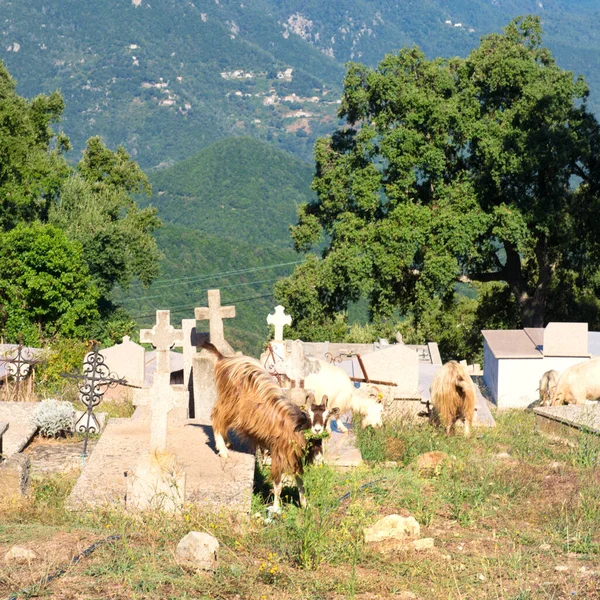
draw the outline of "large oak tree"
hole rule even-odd
[[[323,258],[299,267],[291,279],[277,285],[277,298],[295,310],[296,326],[309,330],[321,320],[347,308],[349,302],[368,296],[372,317],[386,317],[398,310],[415,315],[417,322],[434,300],[444,302],[454,297],[457,281],[504,282],[516,303],[522,326],[544,326],[549,305],[557,315],[562,311],[551,299],[592,289],[600,283],[598,273],[600,205],[598,155],[600,140],[597,121],[586,107],[588,89],[584,80],[559,67],[541,41],[541,27],[537,17],[521,17],[510,23],[501,34],[486,35],[467,58],[428,60],[418,48],[408,48],[385,57],[375,70],[357,63],[348,66],[339,116],[347,122],[331,136],[317,141],[316,150],[315,202],[300,208],[298,225],[291,230],[297,251],[308,252],[324,242]]]

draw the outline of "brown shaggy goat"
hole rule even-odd
[[[469,434],[473,419],[475,407],[475,390],[474,385],[468,372],[464,366],[455,361],[449,361],[436,374],[431,386],[432,421],[437,424],[441,423],[445,426],[447,435],[451,433],[457,420],[462,419],[464,423],[464,434],[466,438]]]
[[[306,504],[301,476],[305,462],[314,457],[304,432],[312,426],[308,415],[286,398],[282,389],[274,382],[272,377],[255,359],[245,356],[226,357],[221,354],[216,347],[209,343],[204,343],[203,347],[215,355],[217,359],[214,369],[217,398],[211,416],[217,451],[222,458],[227,459],[227,431],[232,429],[261,447],[269,450],[271,457],[271,476],[274,486],[274,508],[279,509],[282,486],[282,476],[285,472],[295,475],[302,506]],[[324,423],[328,414],[319,410]]]

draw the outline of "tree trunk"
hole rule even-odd
[[[546,239],[540,238],[537,242],[535,250],[536,259],[537,281],[533,285],[528,282],[523,274],[521,258],[515,247],[508,243],[504,243],[507,255],[506,269],[507,281],[520,309],[522,327],[545,327],[545,309],[547,293],[551,275],[551,269],[548,256]]]

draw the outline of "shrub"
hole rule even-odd
[[[73,424],[73,419],[75,411],[71,403],[63,401],[58,401],[54,399],[48,399],[41,402],[34,412],[33,421],[36,426],[39,427],[40,433],[45,437],[57,437],[72,432]]]

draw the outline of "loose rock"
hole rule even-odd
[[[372,526],[364,529],[365,542],[370,543],[391,539],[404,540],[418,539],[420,534],[420,525],[413,516],[404,517],[394,514],[383,518],[378,521]]]
[[[179,561],[198,570],[203,571],[214,572],[217,568],[219,541],[213,536],[203,532],[189,532],[178,544],[176,550],[176,555]]]
[[[558,565],[557,567],[556,565],[554,570],[558,572],[564,572],[568,571],[569,567],[565,565]]]
[[[415,540],[409,543],[408,547],[418,551],[430,549],[434,548],[434,538],[423,538],[421,539]]]
[[[417,457],[416,462],[418,471],[422,473],[438,474],[442,466],[450,457],[446,453],[439,451],[431,451],[420,455]]]
[[[33,561],[38,559],[40,557],[33,550],[19,546],[14,546],[6,553],[4,558],[6,563],[12,563],[22,564],[29,563]]]
[[[504,460],[511,459],[512,457],[509,453],[505,452],[500,452],[495,455],[495,458],[500,460]]]
[[[5,462],[0,465],[0,497],[5,498],[19,497],[27,495],[29,486],[30,461],[28,456],[19,453],[12,456]]]

